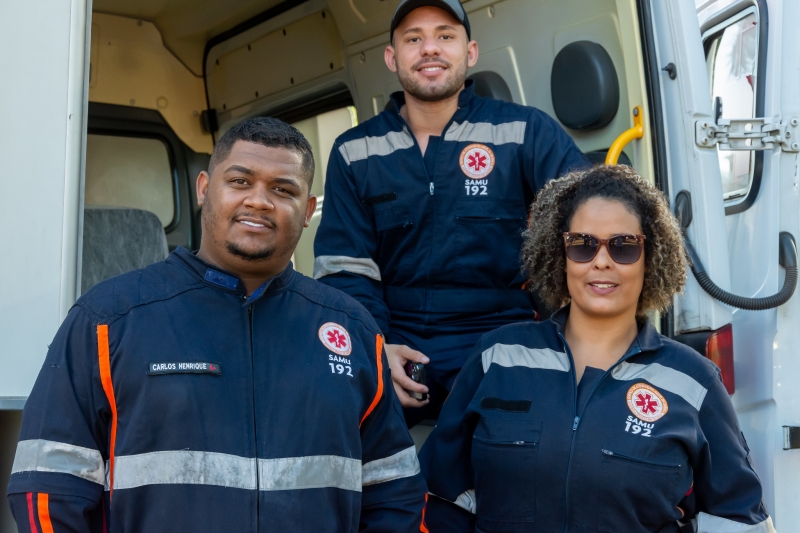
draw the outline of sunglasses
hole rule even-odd
[[[632,264],[638,261],[643,250],[645,235],[616,234],[606,239],[600,239],[590,234],[566,232],[563,234],[565,245],[565,251],[567,258],[575,262],[584,263],[593,260],[602,245],[605,245],[612,260],[619,264]]]

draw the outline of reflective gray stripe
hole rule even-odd
[[[221,453],[182,450],[155,452],[116,457],[115,464],[114,490],[128,489],[147,485],[168,484],[189,484],[210,485],[254,490],[257,486],[255,459]]]
[[[268,491],[305,489],[314,488],[336,488],[360,492],[362,487],[362,469],[360,460],[330,455],[313,456],[273,459],[258,459],[260,490]]]
[[[770,517],[757,524],[750,525],[711,515],[701,512],[692,521],[696,533],[777,533]]]
[[[104,486],[105,472],[104,463],[101,454],[98,450],[47,440],[25,440],[18,443],[11,473],[32,472],[44,472],[69,474]]]
[[[324,276],[341,272],[348,272],[364,276],[378,281],[382,281],[379,267],[372,259],[366,258],[356,258],[344,256],[319,256],[315,258],[313,279],[318,279]]]
[[[366,159],[370,156],[383,156],[388,155],[398,150],[407,149],[414,146],[414,141],[410,134],[405,130],[397,132],[390,132],[383,136],[377,137],[366,137],[345,142],[339,147],[339,151],[348,166],[353,162]]]
[[[691,377],[680,371],[655,363],[647,365],[623,362],[612,371],[611,376],[618,380],[645,380],[676,395],[680,396],[699,411],[707,393],[707,389]]]
[[[312,488],[339,488],[361,492],[361,460],[328,455],[271,459],[255,459],[221,453],[181,450],[156,452],[116,457],[114,490],[127,489],[149,485],[168,484],[200,484],[252,490],[258,489],[266,491],[293,490]]]
[[[521,345],[512,345],[496,344],[482,353],[483,371],[487,372],[492,363],[505,367],[523,366],[530,368],[565,371],[569,371],[570,365],[569,359],[565,353],[546,348],[538,349],[529,348]]]
[[[368,462],[363,465],[362,472],[362,486],[368,486],[374,484],[386,482],[397,479],[414,476],[420,472],[420,466],[418,461],[415,447],[412,446],[389,457]]]
[[[519,121],[494,125],[490,123],[472,123],[466,122],[459,124],[454,122],[447,131],[444,138],[445,141],[488,143],[499,145],[509,143],[523,144],[526,130],[526,122]]]
[[[451,502],[460,507],[473,514],[476,514],[476,508],[475,493],[474,489],[469,489],[463,493],[458,496],[455,501]],[[430,492],[429,493],[430,495],[444,500],[449,501],[447,499]]]

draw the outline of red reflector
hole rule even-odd
[[[723,384],[730,395],[734,394],[735,390],[732,325],[729,324],[713,332],[708,339],[706,345],[706,357],[715,363],[720,369]]]

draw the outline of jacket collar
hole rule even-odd
[[[639,329],[637,335],[623,357],[623,360],[628,358],[638,353],[657,350],[664,346],[661,336],[652,325],[648,317],[645,321],[639,324]],[[569,315],[570,305],[568,304],[552,314],[549,320],[554,324],[559,334],[563,337],[565,329],[566,322]]]
[[[175,262],[183,266],[207,285],[218,290],[234,292],[246,297],[246,291],[243,282],[236,276],[204,261],[193,252],[181,246],[171,253],[166,261]],[[287,286],[292,282],[294,271],[291,261],[286,269],[260,286],[251,296],[246,299],[246,304],[251,304],[268,292],[274,292]]]
[[[464,89],[459,93],[458,102],[458,108],[461,109],[469,106],[474,96],[474,80],[466,80]],[[392,110],[393,114],[399,116],[400,110],[405,104],[405,93],[402,91],[398,91],[390,94],[390,100],[393,105]]]

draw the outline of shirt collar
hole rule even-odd
[[[243,282],[235,275],[208,263],[197,256],[195,252],[190,251],[180,245],[176,250],[171,253],[168,260],[172,259],[184,266],[193,274],[204,281],[208,285],[216,289],[232,291],[245,296],[246,292]],[[294,271],[291,261],[288,266],[280,273],[257,288],[247,300],[248,304],[261,297],[268,291],[273,292],[290,284]]]
[[[624,359],[637,353],[657,350],[663,346],[663,342],[660,335],[653,326],[647,317],[644,322],[640,323],[638,332],[630,347],[623,358]],[[558,331],[563,337],[567,318],[569,315],[570,305],[568,304],[552,314],[549,320],[556,326]]]

